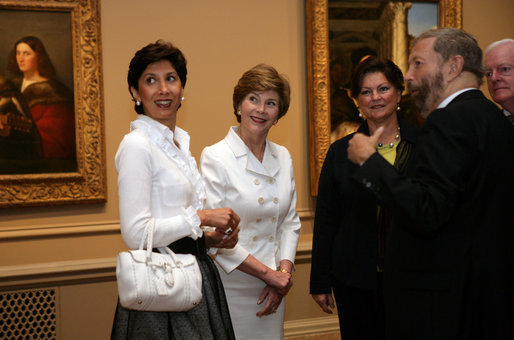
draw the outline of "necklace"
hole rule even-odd
[[[394,144],[398,141],[399,141],[400,137],[400,128],[398,125],[397,129],[397,133],[394,138],[394,141],[390,143],[389,142],[389,147],[392,148],[393,148]],[[383,143],[378,143],[378,147],[383,147]]]

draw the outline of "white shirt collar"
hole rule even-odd
[[[274,144],[270,142],[266,138],[266,145],[262,162],[261,162],[255,157],[247,146],[237,133],[239,126],[234,126],[230,128],[225,140],[227,144],[237,158],[238,157],[247,156],[246,161],[246,169],[260,174],[273,177],[280,170],[280,161],[278,158],[278,152]]]
[[[445,99],[439,104],[437,108],[444,108],[455,98],[462,93],[468,91],[472,90],[476,90],[476,88],[466,88],[452,94]]]
[[[233,126],[229,128],[229,131],[226,137],[228,144],[234,153],[236,157],[237,157],[251,153],[250,149],[246,145],[237,133],[239,126]],[[266,139],[265,153],[268,152],[274,157],[278,156],[275,146]]]
[[[174,139],[179,145],[179,149],[186,154],[189,152],[190,140],[189,134],[184,130],[176,126],[174,131],[172,131],[165,125],[153,119],[146,115],[138,114],[137,119],[130,124],[130,130],[139,129],[145,131],[145,135],[157,144],[163,147],[163,143],[167,142],[174,145]]]

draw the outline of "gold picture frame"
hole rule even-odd
[[[329,63],[328,10],[328,0],[306,0],[306,30],[308,74],[309,139],[310,149],[310,173],[311,195],[317,197],[318,181],[322,165],[330,144],[330,97]],[[451,27],[462,28],[462,0],[439,0],[438,8],[439,18],[439,27]]]
[[[103,89],[101,57],[100,6],[99,0],[86,0],[10,1],[0,1],[0,10],[6,16],[25,14],[29,17],[40,14],[43,19],[48,15],[64,15],[70,22],[71,32],[55,32],[53,37],[67,36],[70,43],[70,82],[73,89],[73,104],[75,127],[75,157],[73,169],[65,172],[52,171],[42,172],[35,171],[21,174],[15,172],[0,174],[0,208],[105,202],[107,197],[104,134]],[[34,36],[45,26],[45,20],[35,20],[26,23],[33,26]]]

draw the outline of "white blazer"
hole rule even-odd
[[[204,149],[201,156],[201,170],[206,186],[206,208],[230,207],[241,217],[240,225],[239,242],[234,249],[216,249],[215,261],[228,274],[243,262],[249,254],[271,268],[277,269],[281,260],[286,259],[294,262],[299,237],[300,221],[296,209],[296,189],[291,156],[286,148],[266,140],[266,145],[262,164],[254,155],[236,133],[238,127],[231,127],[226,137],[221,141]]]

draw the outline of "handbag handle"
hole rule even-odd
[[[153,236],[154,224],[154,220],[155,219],[151,218],[150,219],[146,225],[139,246],[139,250],[143,250],[146,243],[146,251],[147,249],[146,255],[147,261],[151,258],[151,254],[153,247]]]
[[[142,251],[146,242],[146,259],[147,263],[151,261],[151,255],[153,248],[154,219],[152,217],[148,222],[146,226],[144,231],[143,236],[140,242],[139,249]],[[181,267],[183,266],[182,262],[178,258],[172,250],[168,247],[161,247],[157,248],[161,254],[169,254],[176,266]]]

